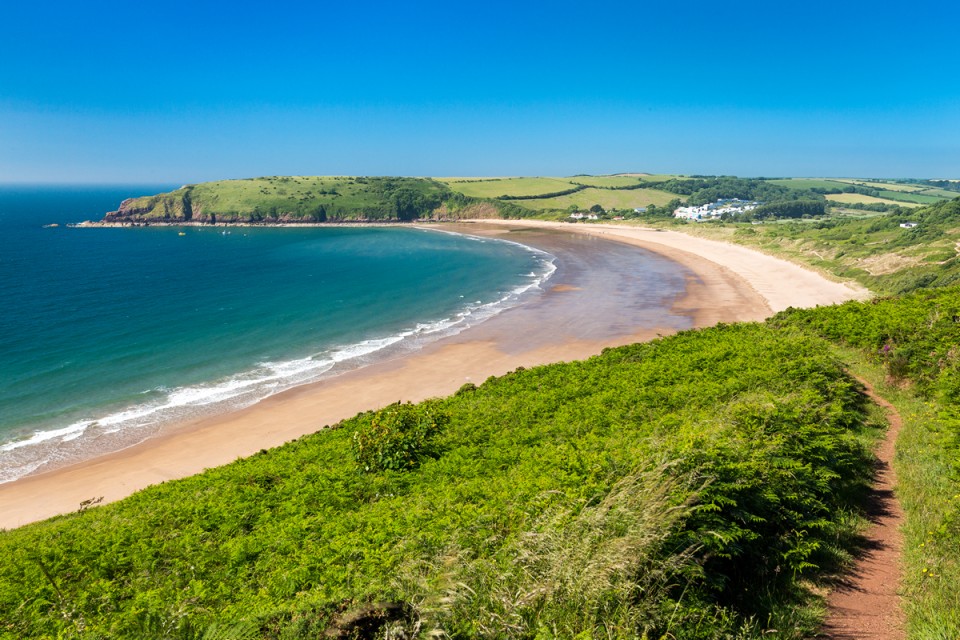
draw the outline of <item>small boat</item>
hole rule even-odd
[[[186,234],[186,233],[182,231],[177,234],[180,236],[185,236]]]

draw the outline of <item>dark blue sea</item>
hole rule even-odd
[[[142,441],[164,424],[249,405],[272,394],[410,349],[473,325],[535,294],[553,271],[552,256],[518,244],[413,228],[195,228],[71,228],[67,224],[99,219],[127,197],[159,193],[177,185],[79,186],[0,186],[0,482],[14,480],[50,462],[73,460]]]

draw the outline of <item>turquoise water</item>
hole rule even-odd
[[[515,244],[410,228],[68,228],[64,224],[98,218],[127,197],[167,190],[177,185],[146,185],[135,187],[0,187],[0,482],[17,478],[49,462],[68,461],[140,441],[165,423],[251,404],[276,392],[422,344],[474,324],[531,295],[554,268],[549,255]]]

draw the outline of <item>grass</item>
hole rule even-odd
[[[960,281],[960,199],[911,210],[906,213],[880,215],[867,218],[837,217],[802,224],[791,222],[775,224],[751,225],[732,223],[711,223],[685,226],[684,230],[690,234],[739,243],[801,263],[840,279],[853,279],[875,292],[887,294],[900,293],[927,286],[945,286]],[[899,224],[908,221],[919,223],[915,229],[902,229]]]
[[[960,197],[960,192],[937,188],[924,188],[918,193],[936,196],[943,198],[950,199]]]
[[[642,182],[641,178],[635,176],[613,175],[607,175],[605,176],[574,176],[565,179],[573,183],[599,187],[611,187],[615,188],[619,187],[634,186]]]
[[[883,198],[854,193],[843,193],[839,194],[830,194],[826,196],[827,200],[844,204],[854,203],[867,204],[885,204],[909,207],[921,206],[920,204],[902,200],[896,200],[888,198]]]
[[[769,180],[770,183],[779,185],[794,189],[825,189],[830,190],[837,189],[841,189],[845,186],[841,181],[830,179],[808,178],[791,178],[787,179],[781,179]]]
[[[847,184],[858,185],[880,190],[884,190],[908,192],[920,191],[923,187],[917,185],[888,182],[866,181],[851,179],[839,179],[838,181]]]
[[[957,474],[956,420],[945,419],[943,405],[916,394],[908,387],[892,384],[879,366],[863,363],[856,370],[869,379],[897,409],[903,419],[903,427],[897,443],[895,466],[898,476],[897,495],[905,511],[904,544],[902,583],[909,638],[960,638],[960,596],[956,585],[960,585],[960,538],[955,524],[960,513],[960,484]]]
[[[634,637],[765,637],[764,628],[782,628],[780,637],[799,638],[814,631],[819,600],[807,587],[845,558],[852,516],[872,466],[868,449],[876,434],[862,397],[821,340],[799,331],[747,324],[727,325],[608,351],[590,360],[522,370],[419,406],[434,416],[446,416],[425,457],[412,470],[365,472],[351,458],[352,435],[376,418],[370,414],[197,476],[152,487],[125,500],[0,534],[0,637],[123,638],[164,637],[192,640],[210,636],[214,625],[243,625],[262,638],[289,640],[333,635],[377,603],[395,603],[395,624],[424,637],[439,629],[452,638]]]
[[[638,207],[643,207],[653,204],[661,206],[675,199],[685,200],[684,196],[653,189],[615,190],[588,188],[572,194],[550,198],[543,198],[515,201],[515,204],[531,210],[566,209],[572,205],[580,209],[585,210],[595,204],[600,204],[605,210],[618,209],[626,209],[631,210]]]
[[[575,188],[575,185],[565,179],[555,178],[529,177],[519,177],[517,178],[491,179],[487,180],[445,181],[448,187],[454,191],[470,197],[479,198],[497,198],[505,196],[532,196],[557,192]]]
[[[904,423],[897,441],[894,463],[898,476],[897,495],[905,511],[903,570],[902,583],[909,638],[960,638],[960,437],[960,322],[960,288],[953,288],[919,291],[899,299],[885,299],[782,314],[847,347],[840,354],[854,372],[870,380],[876,389],[896,407]]]
[[[685,176],[670,174],[640,174],[635,176],[642,182],[660,182],[670,180],[687,180],[692,178]]]
[[[329,219],[409,219],[428,214],[450,193],[444,185],[427,179],[413,178],[271,176],[238,180],[227,180],[190,185],[166,194],[136,198],[128,205],[140,218],[148,220],[189,219],[206,221],[237,222],[270,220],[317,221],[325,216]]]
[[[879,191],[880,196],[893,200],[905,203],[932,204],[957,197],[953,195],[945,197],[920,193],[907,193],[899,191],[885,190]]]

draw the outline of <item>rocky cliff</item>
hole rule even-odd
[[[117,211],[109,212],[104,216],[104,222],[116,223],[121,222],[139,223],[148,222],[185,222],[197,219],[191,199],[191,187],[186,187],[164,194],[125,199]]]

